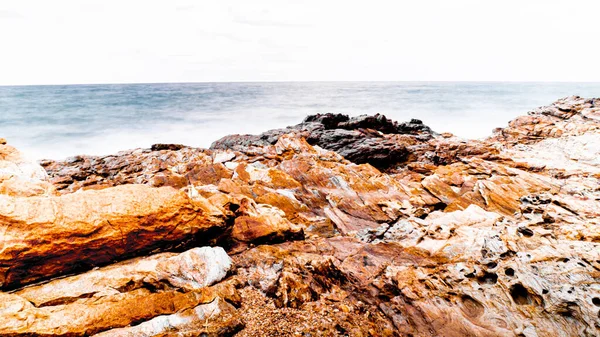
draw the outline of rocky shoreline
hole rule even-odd
[[[78,156],[62,161],[44,160],[39,164],[26,161],[10,143],[0,142],[0,290],[0,336],[457,336],[600,336],[600,100],[571,96],[517,118],[485,140],[464,140],[447,133],[436,133],[417,119],[400,124],[380,115],[350,118],[339,114],[314,115],[295,126],[254,135],[230,135],[214,142],[209,150],[174,144],[161,144],[102,157]]]

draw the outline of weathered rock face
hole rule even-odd
[[[366,116],[367,115],[352,118],[339,114],[320,114],[307,117],[303,123],[286,129],[272,130],[259,135],[237,135],[227,136],[213,143],[210,149],[217,149],[224,150],[229,149],[249,154],[253,153],[252,148],[266,146],[275,144],[282,135],[294,132],[306,138],[308,143],[329,150],[334,151],[349,160],[358,164],[367,163],[379,168],[387,168],[395,164],[405,162],[415,149],[410,148],[425,142],[433,137],[434,132],[420,121],[415,119],[401,124],[387,119],[384,115]]]
[[[3,246],[0,256],[0,286],[5,289],[14,287],[107,263],[129,256],[150,252],[155,249],[179,245],[183,242],[193,240],[203,233],[227,226],[223,211],[202,200],[193,200],[184,193],[168,187],[155,189],[142,185],[126,185],[108,189],[57,196],[13,197],[0,195],[0,219],[4,227],[2,232]]]
[[[23,179],[27,179],[35,181],[42,181],[47,179],[47,174],[39,164],[26,160],[20,152],[15,148],[7,144],[4,139],[0,144],[0,175],[9,175],[16,176]]]
[[[0,183],[0,222],[4,241],[0,254],[0,280],[9,293],[0,293],[0,335],[215,336],[347,335],[352,336],[600,336],[600,151],[600,100],[569,97],[520,117],[485,141],[466,141],[447,134],[438,135],[417,120],[398,124],[380,115],[351,118],[336,113],[311,116],[297,126],[257,135],[229,136],[214,143],[211,151],[174,144],[156,144],[152,149],[130,151],[103,157],[79,156],[63,162],[43,161],[48,178],[33,164],[22,165],[21,157],[4,144],[0,165],[11,171]],[[192,248],[204,244],[221,245],[225,248]]]
[[[546,192],[556,192],[559,188],[556,182],[543,176],[536,175],[517,169],[508,167],[491,162],[474,158],[460,163],[440,167],[421,181],[422,186],[441,201],[445,206],[445,211],[460,210],[465,209],[471,205],[477,205],[504,215],[513,215],[520,207],[520,198],[525,195]]]
[[[37,335],[82,336],[104,331],[103,335],[120,336],[127,327],[140,321],[149,320],[160,315],[177,315],[178,312],[195,311],[198,315],[189,317],[186,327],[193,327],[194,323],[201,329],[207,315],[199,315],[208,308],[224,311],[236,311],[226,300],[236,301],[237,294],[234,286],[226,282],[211,286],[223,279],[232,266],[231,260],[222,248],[205,248],[198,248],[179,254],[166,253],[124,262],[108,267],[26,288],[10,294],[2,294],[0,304],[0,330],[3,335]],[[152,335],[168,332],[169,325],[162,325],[162,331],[155,325]],[[228,322],[224,327],[235,330],[240,328],[240,323]],[[168,320],[169,316],[160,316]],[[135,329],[144,329],[138,325]],[[176,322],[182,320],[170,319]]]
[[[6,140],[0,138],[0,194],[15,196],[30,196],[46,194],[54,194],[55,190],[52,184],[47,182],[48,176],[46,172],[39,164],[26,160],[18,150],[7,144]]]
[[[210,151],[185,147],[174,150],[163,144],[153,150],[149,149],[143,150],[125,151],[115,155],[101,157],[85,156],[79,156],[73,157],[63,162],[58,162],[46,160],[41,163],[48,173],[51,181],[58,189],[64,193],[74,192],[80,189],[98,189],[125,184],[148,184],[155,187],[168,186],[179,188],[192,184],[217,184],[221,179],[230,177],[230,172],[219,162],[219,158],[215,158],[214,163]]]
[[[508,145],[525,144],[536,143],[545,139],[572,136],[578,136],[586,133],[590,131],[595,132],[600,126],[600,99],[597,98],[589,99],[582,98],[578,96],[571,96],[557,101],[548,106],[538,108],[530,112],[525,116],[519,117],[510,122],[508,127],[496,131],[493,138]]]

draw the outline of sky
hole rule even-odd
[[[600,25],[598,21],[600,1],[568,0],[476,0],[363,1],[313,0],[204,0],[0,0],[0,85],[246,81],[600,81]]]

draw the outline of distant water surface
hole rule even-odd
[[[466,138],[480,138],[489,135],[493,128],[506,125],[509,120],[539,106],[549,104],[559,98],[571,95],[600,98],[600,83],[523,83],[465,82],[286,82],[282,83],[204,83],[42,86],[0,86],[0,135],[34,159],[50,158],[59,159],[78,154],[110,154],[121,150],[149,146],[155,143],[180,143],[193,146],[206,147],[222,136],[237,133],[256,133],[299,123],[306,115],[327,112],[333,112],[353,115],[382,113],[395,120],[404,121],[416,117],[439,132],[448,131]]]

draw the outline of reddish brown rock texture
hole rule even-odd
[[[59,196],[10,197],[0,196],[0,217],[5,227],[2,233],[3,247],[0,253],[0,287],[11,288],[116,261],[124,257],[148,253],[157,248],[165,246],[176,246],[183,242],[191,240],[210,230],[225,226],[224,215],[221,210],[204,201],[193,200],[186,194],[169,187],[153,188],[143,185],[123,185],[111,189],[83,191],[79,193]]]
[[[6,142],[0,143],[0,287],[0,336],[316,336],[600,336],[600,100],[572,96],[513,120],[486,140],[474,141],[434,132],[417,120],[398,124],[380,115],[355,117],[334,114],[312,115],[299,125],[258,135],[231,135],[215,142],[210,151],[176,144],[161,144],[102,157],[78,156],[62,161],[43,160],[42,167],[27,161]]]

